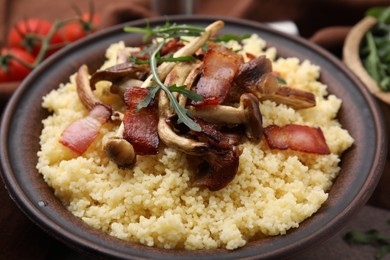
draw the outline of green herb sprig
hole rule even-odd
[[[376,230],[372,229],[373,230],[363,231],[352,231],[348,232],[344,235],[344,239],[347,243],[351,244],[372,245],[379,247],[379,248],[375,256],[376,259],[380,259],[382,258],[389,253],[390,253],[390,236],[387,236],[383,234]],[[387,223],[390,224],[390,220],[388,220]]]
[[[164,57],[160,57],[160,56],[158,53],[156,57],[157,63],[166,62],[186,62],[190,61],[192,62],[197,60],[192,56],[173,57],[173,56]],[[146,64],[150,64],[150,59],[146,59],[146,60],[139,59],[135,56],[131,56],[130,58],[130,62],[131,62],[138,65]]]
[[[168,21],[165,25],[152,28],[148,25],[144,28],[132,27],[128,26],[123,29],[127,32],[140,33],[145,33],[143,40],[148,41],[152,37],[159,37],[163,38],[163,41],[159,42],[148,60],[140,60],[135,57],[131,58],[132,62],[139,64],[149,63],[154,81],[156,85],[149,87],[150,91],[144,100],[137,106],[137,111],[149,105],[150,102],[154,99],[156,94],[160,89],[166,93],[170,101],[171,108],[175,111],[178,116],[178,123],[183,123],[191,129],[195,131],[201,131],[201,127],[194,121],[190,118],[191,114],[189,110],[181,106],[172,92],[178,92],[195,101],[202,101],[203,99],[201,96],[191,91],[186,89],[186,86],[166,86],[159,77],[157,64],[161,62],[174,62],[193,61],[196,59],[192,56],[174,57],[173,56],[167,57],[160,57],[160,51],[165,43],[165,40],[182,36],[199,36],[204,30],[204,28],[195,26],[170,24]]]
[[[204,28],[201,27],[182,24],[178,25],[175,23],[172,24],[167,21],[163,26],[150,27],[149,23],[147,21],[147,26],[143,28],[137,27],[127,26],[123,27],[125,32],[142,33],[144,34],[143,41],[144,39],[144,43],[153,37],[160,37],[164,39],[181,37],[182,36],[199,36],[203,31],[204,33]]]
[[[224,34],[213,40],[213,42],[228,42],[232,40],[236,41],[240,41],[239,42],[245,39],[247,39],[251,37],[251,34],[236,35],[232,34]]]

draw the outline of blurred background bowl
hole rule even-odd
[[[376,81],[372,78],[364,67],[362,61],[360,57],[360,50],[363,39],[366,33],[370,30],[377,24],[377,20],[373,17],[367,16],[359,22],[354,26],[352,27],[345,40],[343,48],[343,61],[358,77],[361,80],[371,93],[384,102],[390,105],[390,92],[385,92],[381,89]]]

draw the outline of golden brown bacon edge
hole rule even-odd
[[[271,149],[278,149],[282,150],[289,149],[302,152],[320,154],[330,154],[329,146],[328,148],[325,138],[321,129],[317,127],[311,127],[303,125],[288,124],[282,127],[274,125],[269,126],[264,129],[265,138],[268,144]]]

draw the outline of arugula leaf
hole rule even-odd
[[[383,22],[384,23],[390,23],[390,7],[384,8],[386,7],[373,7],[367,10],[369,11],[366,12],[366,16],[370,16],[375,18],[379,21]]]
[[[345,234],[344,238],[348,243],[355,244],[362,244],[383,243],[387,243],[390,238],[383,235],[378,231],[373,229],[365,232],[361,231],[352,231]]]
[[[278,81],[279,84],[286,85],[287,83],[283,78],[279,76],[275,76],[277,81]]]
[[[385,245],[380,247],[378,252],[375,254],[375,258],[377,259],[381,259],[387,255],[389,252],[390,254],[390,245]]]
[[[181,86],[180,86],[173,85],[169,87],[169,90],[172,92],[176,92],[180,93],[184,95],[192,100],[197,101],[203,101],[203,97],[199,95],[192,91],[188,90],[187,90],[185,85]]]
[[[382,258],[389,253],[390,253],[390,237],[388,236],[383,235],[383,234],[376,230],[373,229],[365,232],[363,231],[351,231],[346,233],[343,238],[346,242],[350,244],[354,244],[373,245],[379,247],[379,249],[376,254],[375,257],[376,259],[380,259]],[[388,224],[390,224],[390,220],[389,219]]]
[[[390,7],[385,8],[383,7],[376,7],[369,9],[366,13],[367,16],[371,16],[376,18],[379,22],[368,32],[367,32],[360,48],[360,56],[363,64],[368,73],[378,84],[383,91],[390,91]]]
[[[151,89],[150,90],[150,91],[143,101],[139,103],[136,109],[137,112],[143,108],[147,107],[155,97],[156,94],[160,88],[159,86],[152,86],[147,88]]]

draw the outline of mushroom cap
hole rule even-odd
[[[259,107],[259,102],[257,98],[252,94],[248,93],[246,93],[240,96],[240,102],[243,107],[244,112],[246,120],[244,121],[246,137],[247,136],[250,140],[255,141],[260,141],[263,135],[262,118],[262,116]]]
[[[135,164],[136,160],[136,156],[135,151],[132,145],[124,139],[119,137],[114,136],[116,137],[111,137],[106,143],[104,147],[106,154],[110,159],[112,161],[118,165],[119,167],[128,168],[132,167]]]

